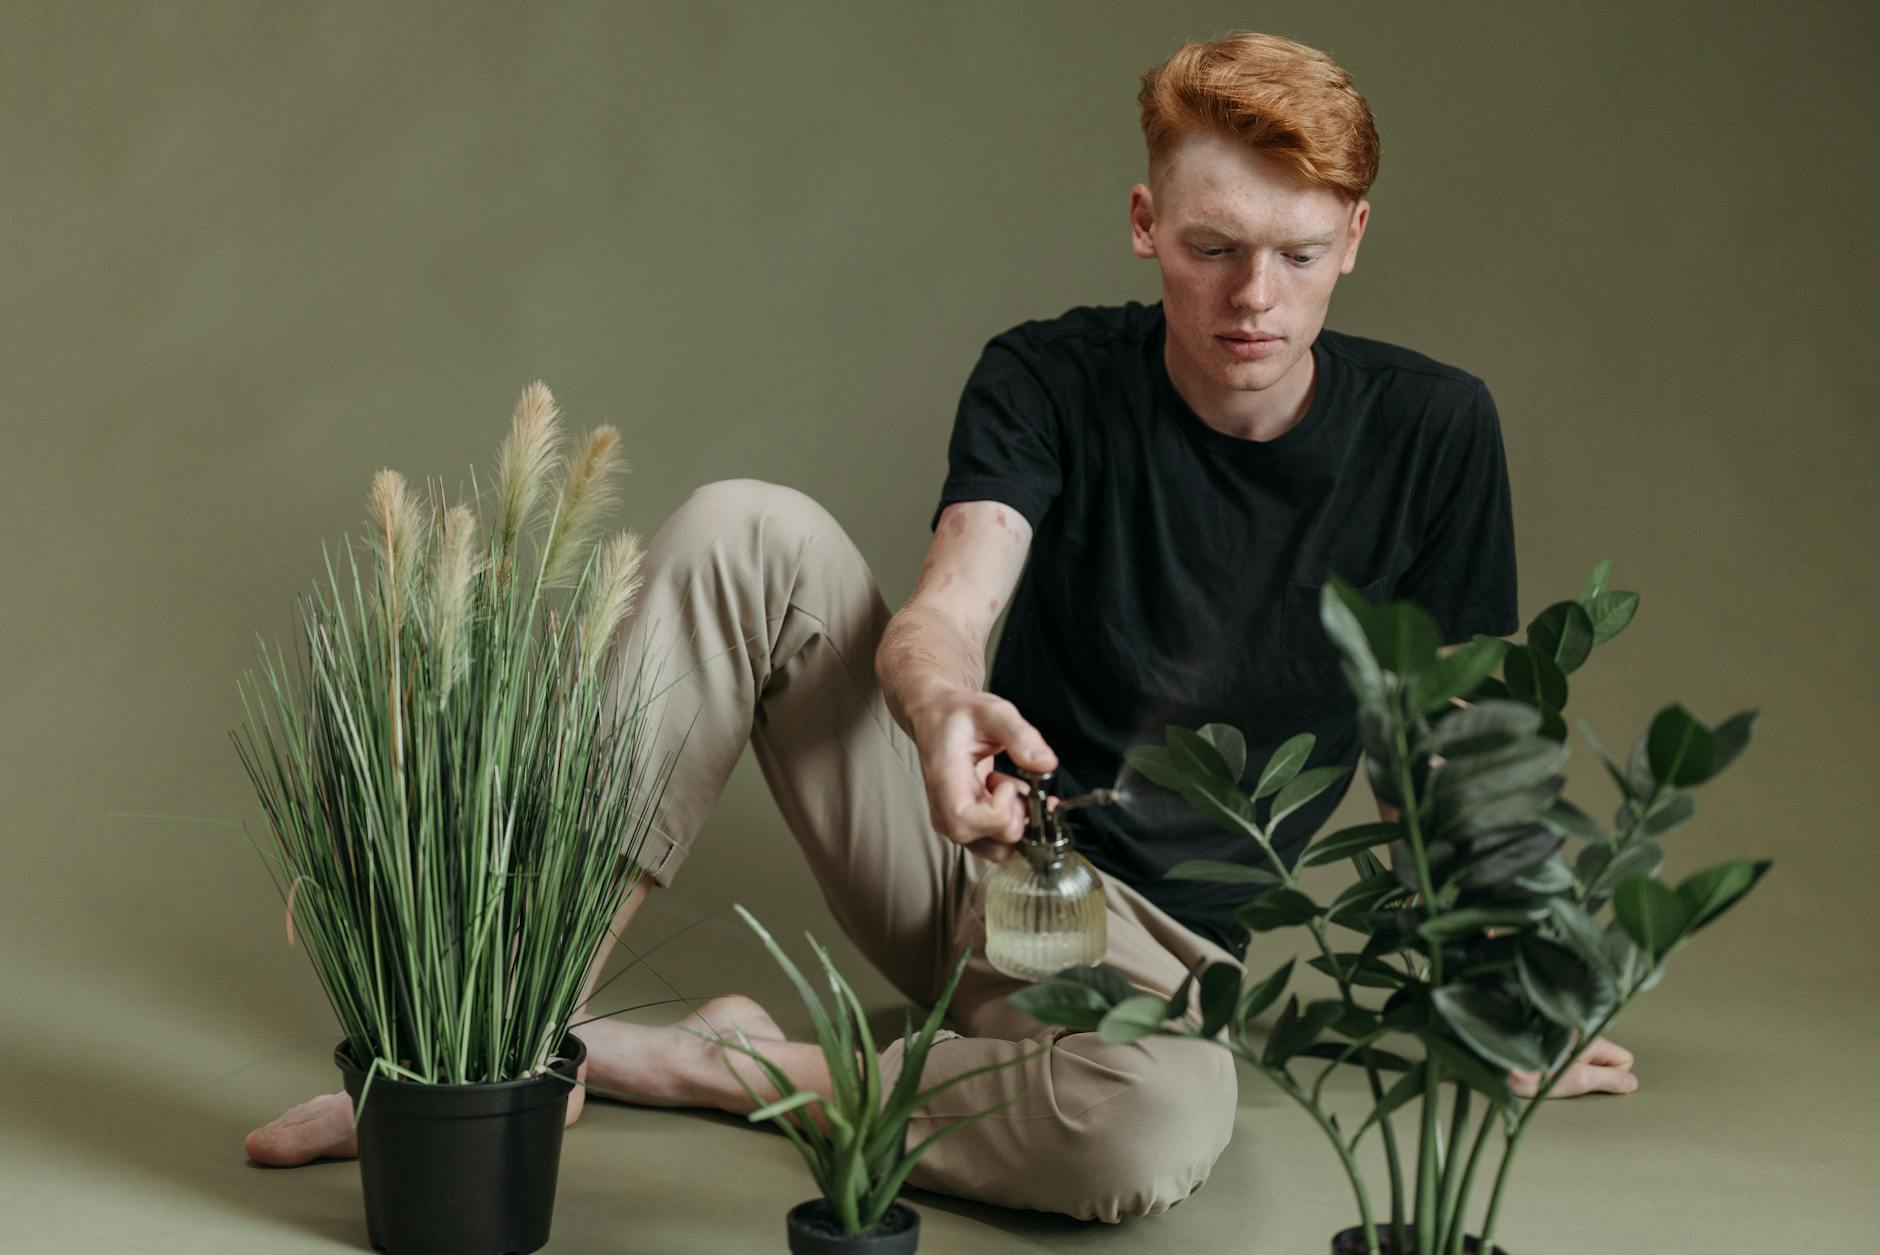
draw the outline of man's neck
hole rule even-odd
[[[1198,370],[1191,370],[1189,363],[1174,353],[1172,345],[1165,341],[1163,358],[1172,384],[1193,412],[1209,427],[1235,438],[1259,442],[1272,441],[1298,425],[1309,409],[1317,384],[1316,360],[1310,348],[1278,382],[1262,390],[1222,389],[1212,386]]]

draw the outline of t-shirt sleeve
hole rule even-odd
[[[1392,597],[1416,602],[1436,619],[1444,645],[1465,642],[1477,634],[1509,636],[1520,628],[1512,497],[1498,412],[1487,387],[1479,383],[1454,423],[1446,425],[1444,444],[1436,456],[1427,504],[1432,512],[1418,554],[1396,584]]]
[[[963,390],[949,445],[949,467],[929,529],[935,528],[946,506],[958,501],[995,500],[1012,506],[1036,530],[1063,485],[1063,446],[1059,412],[1032,362],[1003,338],[996,337],[986,345]]]

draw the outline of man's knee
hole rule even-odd
[[[675,514],[702,534],[720,537],[757,534],[794,540],[805,539],[836,525],[828,511],[813,498],[796,488],[752,478],[735,478],[710,482],[695,488]]]
[[[1063,1144],[1043,1161],[1061,1169],[1065,1197],[1055,1209],[1080,1218],[1108,1221],[1163,1212],[1186,1198],[1202,1185],[1231,1136],[1238,1087],[1232,1057],[1215,1044],[1185,1039],[1153,1038],[1129,1046],[1104,1048],[1124,1053],[1106,1056],[1105,1061],[1131,1070],[1136,1079],[1127,1089],[1091,1107],[1067,1127]]]

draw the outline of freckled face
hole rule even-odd
[[[1336,280],[1352,270],[1369,209],[1368,200],[1353,206],[1341,194],[1306,181],[1279,162],[1214,134],[1190,134],[1181,141],[1153,190],[1138,183],[1131,195],[1132,247],[1138,256],[1158,259],[1170,357],[1214,391],[1243,391],[1270,388],[1305,360],[1323,325]],[[1263,347],[1246,337],[1253,333],[1275,338]]]

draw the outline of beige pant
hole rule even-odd
[[[910,1143],[944,1121],[1022,1094],[1014,1106],[939,1141],[909,1177],[914,1185],[969,1198],[1108,1221],[1166,1210],[1199,1188],[1230,1136],[1237,1088],[1230,1057],[1215,1044],[1164,1037],[1121,1046],[1041,1024],[1003,1002],[1021,984],[986,963],[982,880],[991,866],[933,831],[916,747],[890,715],[874,676],[873,660],[890,612],[863,557],[830,513],[800,491],[754,480],[729,480],[698,488],[648,545],[641,601],[622,639],[629,668],[644,657],[670,687],[652,711],[661,728],[649,743],[654,764],[686,738],[641,860],[656,884],[669,885],[748,742],[835,918],[852,940],[911,1001],[930,1006],[966,944],[974,951],[951,1006],[950,1021],[964,1034],[938,1040],[928,1059],[924,1085],[1050,1043],[1035,1059],[963,1083],[935,1100],[910,1126]],[[1232,961],[1226,950],[1188,930],[1107,873],[1109,963],[1142,990],[1170,994],[1197,958]],[[903,1045],[897,1040],[881,1054],[885,1084],[899,1071]]]

